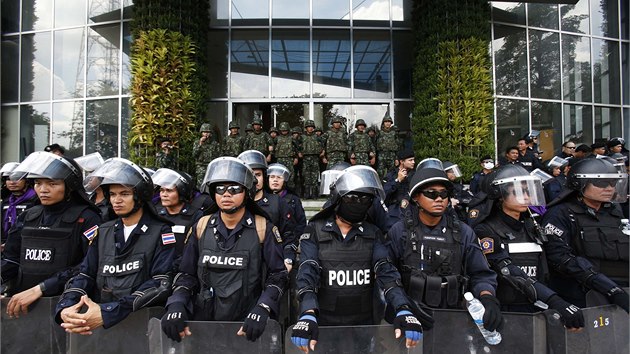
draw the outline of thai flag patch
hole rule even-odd
[[[162,239],[163,245],[166,245],[171,244],[176,242],[176,239],[174,233],[166,233],[161,235]]]
[[[83,235],[90,241],[97,235],[98,225],[94,225],[94,226],[84,232]]]

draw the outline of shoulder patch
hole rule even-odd
[[[400,203],[400,208],[402,209],[406,209],[408,207],[409,203],[407,199],[402,199]]]
[[[310,233],[304,233],[300,236],[299,240],[301,241],[302,240],[306,240],[310,238]]]
[[[94,226],[84,232],[83,235],[90,241],[91,241],[97,236],[98,232],[98,225],[94,225]]]
[[[161,235],[163,245],[166,245],[171,244],[176,242],[176,239],[174,233],[170,232],[171,233],[166,233]]]
[[[561,237],[563,234],[565,232],[556,226],[550,223],[547,223],[545,226],[545,233],[547,234],[551,234]]]
[[[494,251],[494,239],[490,237],[487,237],[480,239],[480,244],[483,254],[493,253]]]
[[[473,219],[478,217],[479,213],[479,210],[477,209],[471,209],[468,214],[469,218]]]
[[[277,226],[273,226],[272,231],[273,234],[275,238],[277,243],[282,243],[283,241],[278,228]]]

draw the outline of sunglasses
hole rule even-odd
[[[568,146],[565,148],[570,149],[576,149],[576,147],[575,146],[571,146],[571,147]]]
[[[617,179],[597,179],[599,180],[594,180],[592,183],[594,187],[601,188],[614,187],[617,183]]]
[[[373,200],[373,196],[364,195],[348,194],[344,196],[343,195],[342,199],[344,203],[351,204],[361,204],[365,205],[367,204],[371,204]]]
[[[227,191],[230,195],[236,195],[244,192],[244,188],[242,186],[238,185],[232,185],[230,186],[216,186],[215,189],[215,193],[220,195],[224,195]]]
[[[438,191],[434,190],[425,190],[420,192],[421,194],[430,199],[434,200],[438,198],[439,197],[443,199],[447,199],[449,195],[449,191],[447,190]]]

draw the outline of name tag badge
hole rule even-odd
[[[184,233],[185,231],[185,226],[183,225],[176,225],[172,226],[172,232],[177,233]]]

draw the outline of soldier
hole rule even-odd
[[[207,165],[214,159],[221,155],[221,149],[220,145],[216,140],[212,138],[211,131],[211,127],[209,123],[203,123],[200,129],[201,137],[198,142],[193,148],[193,158],[195,159],[196,169],[196,182],[200,185],[206,171]]]
[[[253,132],[248,136],[246,138],[244,149],[247,150],[255,150],[259,151],[265,155],[268,162],[271,158],[271,154],[273,151],[273,141],[267,132],[262,131],[262,120],[256,115],[252,122]]]
[[[314,133],[315,125],[313,120],[307,120],[305,123],[306,132],[303,136],[302,147],[301,152],[302,156],[304,185],[304,197],[307,199],[315,199],[318,195],[319,185],[318,181],[320,172],[320,157],[323,157],[323,149],[320,141]]]
[[[245,138],[247,139],[250,135],[251,136],[254,130],[253,130],[251,122],[250,124],[249,122],[246,126],[245,130],[246,134]]]
[[[237,157],[244,149],[245,138],[239,134],[240,125],[236,121],[232,120],[229,124],[229,128],[230,132],[226,138],[223,144],[222,155],[225,156]]]
[[[351,164],[364,165],[369,166],[375,164],[375,149],[369,136],[365,131],[366,127],[366,122],[362,119],[358,119],[355,125],[356,131],[350,134],[348,141]]]
[[[383,119],[382,124],[382,128],[377,138],[376,149],[377,147],[377,156],[378,166],[377,170],[382,179],[385,177],[389,170],[395,166],[396,154],[401,148],[401,144],[396,131],[392,129],[393,119],[387,114]]]
[[[379,133],[376,127],[374,126],[370,126],[369,128],[368,126],[367,132],[368,136],[369,136],[372,143],[376,148],[377,144],[377,141]]]
[[[303,168],[302,159],[300,158],[302,149],[302,145],[303,141],[302,136],[302,128],[296,126],[291,129],[292,137],[297,149],[298,153],[298,159],[297,163],[294,167],[294,172],[292,176],[293,182],[292,184],[295,191],[299,196],[303,196]]]
[[[16,222],[19,215],[26,210],[40,202],[30,182],[25,178],[21,178],[13,180],[9,178],[12,172],[19,164],[18,162],[9,162],[2,166],[0,170],[0,176],[2,180],[3,198],[2,196],[1,211],[2,218],[1,231],[1,244],[5,243],[10,229]],[[5,188],[7,192],[6,198],[4,195]]]
[[[274,126],[272,126],[269,130],[269,134],[273,141],[274,141],[274,146],[277,141],[276,139],[279,133],[279,130]]]
[[[342,126],[342,121],[341,117],[335,116],[332,120],[332,125],[331,129],[322,135],[322,141],[325,151],[325,156],[324,163],[327,163],[328,169],[330,168],[339,162],[347,161],[348,152],[347,137],[346,131]]]
[[[176,168],[177,163],[173,155],[173,151],[174,147],[172,143],[170,138],[162,138],[160,144],[160,148],[161,150],[157,152],[156,156],[155,165],[158,168],[168,168],[172,169]]]
[[[288,122],[281,122],[279,126],[280,134],[277,138],[277,140],[274,151],[277,163],[284,165],[290,172],[291,177],[294,173],[294,169],[298,162],[298,147],[295,141],[289,133],[290,127]],[[290,189],[295,189],[294,179],[285,181]]]

